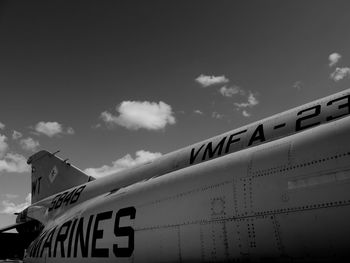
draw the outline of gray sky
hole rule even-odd
[[[61,150],[60,156],[67,159],[80,168],[101,176],[174,150],[290,108],[339,91],[349,87],[350,61],[349,1],[204,1],[163,1],[0,1],[0,222],[0,226],[12,223],[15,217],[10,214],[24,202],[30,190],[30,175],[23,161],[37,150],[44,149],[51,151]]]

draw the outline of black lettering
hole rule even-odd
[[[47,231],[45,231],[40,237],[39,239],[38,237],[36,244],[34,248],[34,252],[33,250],[34,255],[33,256],[37,258],[39,257],[40,248],[44,239],[45,239]]]
[[[54,248],[53,257],[56,257],[56,252],[58,243],[62,244],[60,245],[61,257],[63,258],[65,257],[64,244],[64,243],[67,238],[68,234],[72,221],[67,221],[62,225],[58,231],[56,238],[56,240]],[[62,233],[62,229],[64,229],[65,227],[65,231],[66,232]]]
[[[31,258],[32,256],[32,250],[34,245],[36,241],[37,240],[33,240],[33,242],[28,246],[27,251],[27,256],[28,254]]]
[[[33,181],[32,182],[32,195],[40,194],[40,189],[41,177],[39,177]]]
[[[79,219],[75,219],[73,222],[73,224],[70,231],[68,244],[68,248],[67,257],[69,258],[71,256],[71,252],[72,244],[73,236],[75,229],[76,224],[78,220]]]
[[[60,196],[60,194],[58,195],[56,195],[51,202],[51,204],[48,210],[49,211],[53,210],[55,207],[55,205]]]
[[[56,203],[54,208],[56,209],[60,207],[61,207],[63,201],[65,197],[68,193],[69,192],[65,192],[61,194]]]
[[[37,239],[30,245],[30,250],[29,250],[30,252],[29,253],[30,257],[35,257],[36,252],[38,245],[39,238]]]
[[[39,256],[40,248],[44,239],[45,239],[46,235],[48,232],[46,231],[44,232],[43,233],[38,240],[33,253],[34,253],[34,257],[38,258]]]
[[[96,243],[97,239],[99,239],[103,238],[103,230],[98,229],[98,225],[100,221],[109,219],[111,218],[113,213],[112,211],[107,211],[109,212],[105,212],[97,214],[94,225],[93,231],[92,240],[91,257],[109,257],[109,249],[107,248],[96,248]]]
[[[263,125],[264,124],[260,124],[256,129],[252,135],[248,144],[248,146],[251,146],[252,145],[254,141],[259,140],[260,142],[264,142],[265,140]]]
[[[65,197],[63,202],[65,205],[66,207],[68,205],[73,195],[73,193],[78,189],[74,189],[74,190],[69,192]]]
[[[82,185],[84,186],[79,187],[75,192],[73,195],[71,200],[70,203],[71,204],[76,203],[79,198],[81,193],[84,189],[86,186],[87,185]]]
[[[315,111],[311,114],[297,119],[296,124],[296,132],[306,129],[311,127],[316,126],[320,124],[320,122],[316,122],[311,124],[306,125],[302,125],[302,121],[304,121],[308,119],[310,119],[319,115],[321,111],[321,106],[319,105],[317,105],[303,110],[297,113],[297,115],[299,115],[304,114],[302,113],[312,110],[310,111]]]
[[[275,126],[274,125],[274,129],[277,129],[282,128],[286,126],[286,123],[281,123],[283,124],[279,124]]]
[[[113,251],[115,256],[118,257],[129,257],[132,255],[134,248],[134,230],[131,226],[125,227],[119,227],[120,219],[121,217],[128,216],[131,218],[129,219],[135,219],[136,211],[137,210],[133,207],[129,207],[121,209],[117,212],[115,219],[114,232],[114,233],[116,237],[124,237],[124,236],[128,237],[128,247],[121,248],[116,244],[113,245]]]
[[[327,117],[327,121],[333,120],[347,115],[350,114],[350,95],[347,95],[328,102],[327,105],[328,106],[332,105],[334,102],[338,102],[344,99],[347,99],[347,102],[338,106],[338,109],[347,108],[347,112],[346,110],[344,113],[337,116],[331,116]]]
[[[190,164],[193,164],[196,158],[201,150],[204,146],[204,143],[197,151],[195,154],[195,148],[192,148],[191,153],[190,160]]]
[[[84,218],[82,217],[79,221],[76,232],[75,236],[74,253],[74,257],[77,257],[77,253],[78,241],[80,244],[81,253],[82,257],[88,257],[88,249],[90,233],[91,226],[94,215],[90,215],[85,235],[85,238],[84,235]]]
[[[56,229],[56,227],[51,230],[50,231],[47,235],[47,237],[41,250],[40,257],[44,256],[43,255],[43,253],[46,247],[48,250],[48,257],[51,257],[51,248],[53,236]]]
[[[248,130],[243,130],[236,133],[232,134],[231,134],[226,145],[225,154],[226,152],[226,154],[230,152],[230,148],[231,144],[235,143],[236,142],[240,141],[240,138],[237,138],[233,139],[234,136],[241,134],[246,132]]]
[[[222,149],[226,139],[226,137],[224,137],[216,146],[213,152],[212,147],[212,142],[210,142],[208,143],[203,155],[202,160],[204,161],[206,158],[208,152],[208,159],[213,158],[216,152],[217,151],[218,151],[217,156],[220,156],[222,151]]]
[[[30,257],[36,257],[37,252],[39,248],[38,247],[40,246],[39,241],[42,237],[42,235],[36,239],[35,240],[31,245],[30,250],[30,254],[29,252]]]
[[[38,192],[36,193],[40,194],[40,186],[42,177],[38,177],[38,181],[37,179],[38,185]]]
[[[34,181],[32,181],[32,194],[33,196],[36,195],[36,187],[37,183],[36,180]]]

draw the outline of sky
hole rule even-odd
[[[167,153],[263,118],[348,88],[350,81],[350,2],[346,0],[310,1],[273,0],[221,1],[193,0],[189,1],[89,1],[0,1],[0,227],[14,223],[15,219],[13,213],[26,207],[30,201],[30,168],[26,164],[26,159],[38,150],[61,151],[58,155],[88,173],[98,178],[115,173]]]

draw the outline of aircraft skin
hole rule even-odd
[[[117,176],[110,176],[94,181],[94,192],[84,197],[87,199],[114,189],[130,185],[137,182],[163,175],[167,173],[223,156],[238,151],[264,143],[308,129],[325,123],[332,122],[340,118],[347,117],[350,113],[350,89],[343,91],[290,110],[253,123],[223,134],[167,154],[147,164],[119,172]],[[79,176],[73,175],[77,179],[72,183],[68,177],[67,180],[60,179],[59,183],[66,182],[67,185],[54,183],[55,192],[50,192],[47,188],[53,186],[46,177],[48,176],[40,176],[51,171],[52,167],[44,167],[43,171],[37,171],[40,173],[32,173],[32,203],[38,202],[38,205],[49,202],[52,194],[62,191],[92,179],[87,176],[83,177],[81,171],[76,168],[69,170],[70,167],[65,166],[61,164],[57,164],[59,170],[65,170],[59,174],[76,173],[80,174]],[[44,166],[48,166],[52,163],[49,159],[47,162],[40,162],[37,168],[34,159],[41,159],[43,155],[47,155],[47,151],[42,151],[30,157],[28,161],[32,166],[33,170],[40,170]],[[34,191],[40,188],[40,183],[47,187],[41,187],[41,191]],[[48,200],[39,201],[45,198],[49,196]],[[41,183],[41,179],[48,181]],[[108,189],[109,186],[113,188]]]
[[[214,262],[237,261],[316,261],[320,260],[331,261],[349,259],[350,229],[350,190],[350,143],[348,136],[350,129],[350,89],[342,92],[236,130],[209,140],[164,156],[153,162],[115,175],[82,184],[90,180],[88,176],[80,174],[76,182],[69,176],[78,170],[55,156],[44,151],[38,153],[29,159],[33,169],[32,177],[35,188],[33,195],[36,201],[19,215],[18,224],[34,219],[42,223],[35,230],[41,232],[28,247],[24,262],[196,262],[201,261]],[[248,131],[240,133],[239,141],[235,134],[243,130]],[[67,171],[62,171],[65,164]]]

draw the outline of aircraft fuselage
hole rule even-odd
[[[51,201],[52,219],[45,227],[41,235],[28,248],[25,262],[188,262],[198,261],[217,262],[240,260],[289,260],[300,261],[321,259],[331,261],[345,259],[349,259],[350,230],[349,226],[350,214],[350,118],[341,118],[268,143],[263,144],[154,178],[110,191],[91,198],[95,182],[73,188],[62,198],[62,192],[55,202]],[[79,204],[67,209],[64,202],[74,200]],[[318,112],[316,108],[313,114]]]

